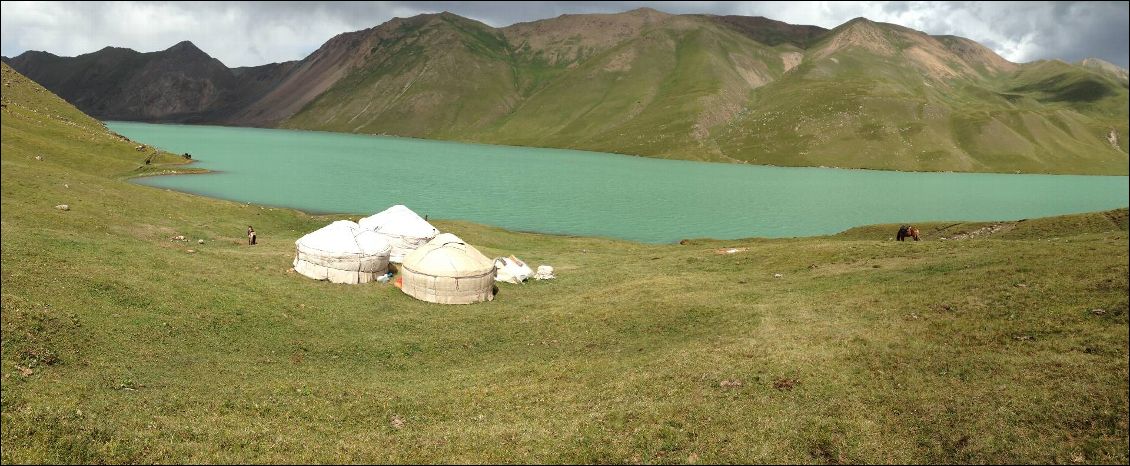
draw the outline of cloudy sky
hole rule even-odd
[[[109,45],[146,52],[160,50],[186,39],[229,66],[250,66],[303,58],[336,34],[375,26],[394,17],[448,11],[498,27],[570,13],[619,12],[645,6],[671,13],[701,13],[763,16],[795,24],[809,24],[832,28],[856,16],[898,24],[933,34],[953,34],[976,40],[1016,63],[1048,58],[1076,61],[1090,56],[1128,67],[1128,2],[619,2],[5,2],[0,2],[0,30],[2,55],[11,57],[28,50],[43,50],[68,57],[95,51]]]

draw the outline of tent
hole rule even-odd
[[[446,304],[466,304],[492,300],[494,296],[493,288],[496,270],[494,262],[453,234],[445,233],[437,236],[405,257],[400,269],[401,277],[401,288],[406,294],[425,301]]]
[[[361,229],[356,223],[346,220],[334,222],[320,229],[306,235],[296,241],[296,256],[293,262],[295,271],[310,278],[348,284],[367,283],[387,273],[389,256],[391,249],[390,242],[373,232]]]
[[[393,248],[389,258],[391,262],[400,263],[408,253],[425,244],[440,233],[437,229],[410,209],[402,205],[395,205],[372,216],[360,219],[358,223],[362,229],[374,231],[387,239]]]

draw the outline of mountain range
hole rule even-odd
[[[336,131],[528,146],[570,148],[678,159],[780,165],[936,171],[1127,174],[1128,83],[1126,70],[1094,58],[1073,64],[1053,60],[1016,64],[968,38],[929,35],[906,27],[856,18],[830,30],[757,17],[666,14],[649,8],[622,13],[571,15],[497,28],[449,13],[397,18],[373,28],[337,35],[303,60],[231,69],[187,41],[151,54],[111,47],[71,58],[33,50],[3,61],[87,113],[100,119],[198,123]]]

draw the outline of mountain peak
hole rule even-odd
[[[1091,57],[1082,60],[1077,64],[1080,66],[1112,75],[1123,81],[1128,81],[1128,73],[1127,69],[1118,66],[1114,64],[1101,59]]]
[[[1121,70],[1125,72],[1126,69],[1118,66],[1110,62],[1098,58],[1092,57],[1088,57],[1090,58],[1085,58],[1078,63],[1080,66],[1110,69]]]
[[[205,53],[201,50],[190,41],[184,40],[165,50],[168,52],[184,53],[186,52],[197,53]]]
[[[624,12],[628,14],[643,15],[670,15],[661,11],[648,7],[642,7]]]

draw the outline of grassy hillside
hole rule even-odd
[[[1127,87],[1086,69],[1059,62],[1053,68],[1042,63],[1018,66],[986,59],[985,54],[960,48],[950,51],[957,38],[935,38],[894,26],[858,20],[831,32],[827,38],[808,50],[805,61],[792,72],[754,92],[756,110],[742,115],[721,131],[722,151],[754,163],[782,165],[819,165],[859,168],[879,167],[915,171],[963,171],[1127,174],[1126,137]],[[1115,146],[1107,139],[1112,130],[1119,142]]]
[[[433,305],[412,299],[390,285],[346,286],[308,280],[289,271],[294,239],[341,216],[318,217],[132,185],[120,179],[145,171],[144,154],[5,66],[2,116],[0,345],[0,458],[4,462],[304,462],[897,463],[1128,462],[1127,210],[1027,221],[973,236],[992,224],[922,224],[925,242],[894,243],[892,225],[860,228],[836,236],[777,240],[689,241],[681,245],[645,245],[619,241],[518,233],[460,222],[436,222],[492,256],[515,254],[533,265],[554,264],[558,279],[518,286],[502,284],[494,302],[462,307]],[[249,223],[261,234],[259,246],[245,247],[242,233]],[[164,154],[152,171],[186,169]]]
[[[187,42],[153,54],[110,48],[77,57],[59,57],[43,52],[27,52],[8,61],[16,68],[94,116],[124,120],[205,122],[403,136],[528,146],[570,148],[679,159],[798,166],[821,166],[917,171],[1009,172],[1122,175],[1130,174],[1128,104],[1130,93],[1125,70],[1103,61],[1011,63],[976,42],[956,36],[932,36],[906,27],[856,18],[830,30],[755,17],[670,14],[644,8],[621,13],[569,15],[497,28],[447,12],[395,19],[371,28],[336,35],[303,60],[232,70]]]
[[[683,159],[798,166],[824,166],[931,171],[1127,174],[1127,84],[1105,68],[1048,61],[1016,66],[971,40],[950,36],[932,36],[900,26],[858,18],[830,31],[789,25],[759,18],[671,15],[645,9],[615,15],[570,15],[497,29],[447,13],[407,19],[372,51],[369,59],[284,123],[284,127],[397,135],[519,145],[572,148]]]

